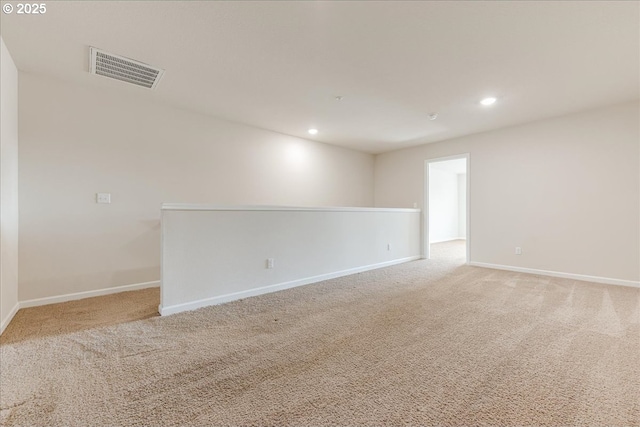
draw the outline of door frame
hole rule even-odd
[[[443,157],[433,158],[425,160],[423,185],[424,185],[424,199],[422,217],[423,236],[422,239],[422,259],[430,259],[430,252],[429,212],[429,176],[430,164],[444,161],[460,159],[466,159],[466,248],[466,264],[470,265],[470,247],[471,243],[470,238],[470,165],[470,153],[464,153]]]

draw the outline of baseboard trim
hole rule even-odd
[[[468,265],[486,268],[525,273],[547,276],[572,279],[581,281],[631,287],[640,287],[640,282],[634,281],[610,278],[577,274],[543,270],[528,268],[501,265],[479,262],[470,262]]]
[[[465,237],[448,237],[444,239],[434,240],[428,243],[431,245],[435,243],[453,242],[455,240],[465,240]]]
[[[52,304],[87,298],[101,296],[128,291],[138,290],[148,288],[160,286],[160,281],[151,281],[142,283],[119,286],[109,288],[105,288],[97,290],[80,292],[55,296],[36,299],[27,300],[19,302],[19,308],[26,308]]]
[[[431,241],[430,244],[441,243],[459,240],[466,240],[466,237],[449,237],[451,238],[447,238],[439,240]]]
[[[209,298],[201,299],[190,302],[165,307],[160,304],[159,308],[160,315],[164,316],[214,305],[222,304],[236,300],[292,288],[331,279],[385,267],[408,262],[420,259],[420,256],[412,256],[395,260],[344,270],[281,283],[242,291]]]
[[[21,307],[19,302],[16,302],[16,303],[9,313],[7,317],[0,322],[0,335],[4,332],[6,328],[14,317],[18,311]]]

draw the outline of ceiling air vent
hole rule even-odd
[[[129,83],[151,89],[155,88],[163,74],[164,70],[144,63],[106,52],[90,46],[90,73],[100,75]]]

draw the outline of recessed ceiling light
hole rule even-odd
[[[337,96],[334,98],[338,101],[340,101],[345,97],[343,96]]]
[[[497,101],[497,98],[493,97],[488,97],[481,100],[480,103],[485,106],[489,106],[493,104]]]
[[[438,115],[438,113],[434,112],[435,113],[430,113],[428,116],[431,121],[432,119],[432,121],[437,119]]]
[[[312,128],[308,130],[308,133],[312,135],[316,135],[318,132],[318,130],[314,128]]]

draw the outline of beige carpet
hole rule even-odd
[[[33,334],[22,339],[6,340],[0,347],[0,411],[3,425],[296,425],[473,425],[640,426],[640,289],[595,284],[464,266],[458,242],[434,247],[434,259],[410,263],[168,317],[157,317],[58,334]]]
[[[19,310],[0,338],[0,344],[11,343],[54,335],[67,334],[93,328],[112,325],[159,316],[158,309],[160,298],[160,292],[158,287],[136,291],[124,292],[110,295],[23,309]]]

